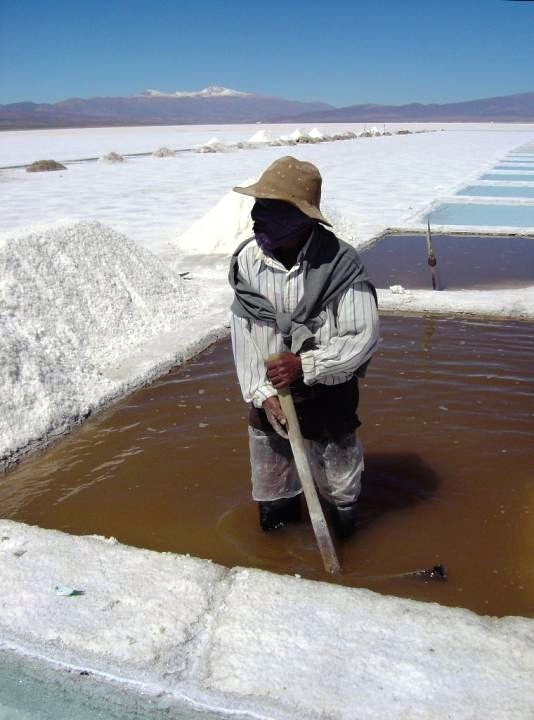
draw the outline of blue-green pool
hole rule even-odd
[[[0,720],[219,720],[225,716],[220,714],[206,713],[172,703],[165,695],[150,696],[103,681],[84,671],[54,668],[32,658],[25,658],[0,649]]]
[[[534,163],[524,163],[522,164],[503,164],[495,166],[494,170],[505,171],[509,171],[534,172]]]
[[[481,176],[480,180],[487,180],[514,181],[523,181],[534,182],[534,173],[525,172],[524,174],[489,173]]]
[[[457,192],[456,195],[467,196],[494,197],[506,197],[529,198],[534,198],[534,186],[495,185],[473,185],[464,188]]]
[[[520,228],[534,227],[534,205],[511,205],[499,204],[495,205],[471,203],[445,203],[437,208],[428,215],[431,224],[444,225],[475,226],[496,226]]]

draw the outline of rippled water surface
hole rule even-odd
[[[403,596],[467,607],[480,613],[534,615],[534,326],[517,322],[492,323],[446,319],[382,317],[382,343],[361,386],[361,433],[366,449],[367,464],[360,506],[362,523],[356,535],[338,550],[344,573],[336,582]],[[0,480],[1,516],[79,534],[94,533],[116,536],[122,543],[206,557],[229,566],[238,564],[333,581],[325,575],[308,522],[267,535],[259,530],[256,508],[250,499],[245,408],[236,383],[229,341],[212,346],[197,359],[90,420],[42,456],[31,458]],[[426,582],[402,574],[443,562],[450,572],[448,582]]]

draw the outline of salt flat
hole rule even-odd
[[[440,197],[450,195],[462,185],[474,180],[511,149],[534,138],[534,126],[529,130],[440,131],[403,136],[391,136],[279,148],[269,147],[212,154],[185,153],[169,158],[131,158],[119,165],[89,163],[69,165],[67,171],[47,173],[27,173],[23,170],[1,171],[0,177],[4,206],[2,231],[6,232],[35,223],[95,219],[107,224],[155,252],[168,249],[179,236],[236,184],[258,175],[268,164],[281,155],[291,154],[318,164],[324,178],[323,197],[325,209],[334,215],[341,234],[356,236],[358,243],[367,241],[383,229],[408,223]],[[77,135],[71,152],[82,158],[100,148],[99,156],[112,149],[120,153],[131,147],[128,134],[121,147],[121,134],[114,128],[115,143],[110,144],[108,128],[105,141],[99,141],[96,130],[90,131],[86,147],[83,136]],[[159,129],[156,137],[147,142],[146,129],[140,128],[139,137],[133,135],[131,139],[150,152],[167,139],[170,131]],[[229,141],[247,140],[249,129],[237,129],[220,135]],[[31,160],[47,155],[30,132],[25,134],[38,146],[32,151]],[[191,134],[191,139],[204,140],[215,129]],[[20,146],[23,133],[18,133],[16,141],[22,156],[27,154]]]
[[[265,130],[276,136],[293,132],[298,127],[294,124],[272,124],[214,125],[149,126],[125,127],[24,130],[2,131],[0,135],[0,167],[27,164],[41,158],[50,157],[62,162],[88,157],[98,157],[114,150],[124,154],[152,152],[162,145],[177,149],[188,148],[203,143],[216,136],[224,143],[246,140],[260,129]],[[533,124],[516,123],[512,125],[500,123],[390,123],[377,126],[392,132],[403,129],[408,129],[415,132],[429,128],[444,129],[452,131],[464,130],[473,131],[485,130],[500,131],[512,128],[519,131],[529,131],[533,129]],[[359,131],[371,127],[373,123],[326,123],[319,127],[326,135],[349,130]]]

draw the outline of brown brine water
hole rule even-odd
[[[488,289],[532,286],[534,279],[534,237],[524,236],[487,236],[436,234],[432,234],[432,243],[437,261],[436,271],[439,289]],[[424,234],[399,234],[392,233],[384,236],[360,253],[371,278],[377,287],[384,288],[399,284],[407,288],[432,288],[432,275],[427,260],[427,246]]]
[[[381,319],[382,342],[361,385],[361,434],[366,450],[366,467],[360,506],[362,524],[353,538],[337,547],[344,573],[336,578],[325,575],[309,521],[266,534],[258,528],[257,509],[250,497],[245,405],[241,399],[228,340],[214,345],[194,360],[89,420],[43,454],[28,459],[0,480],[0,516],[72,533],[110,535],[127,544],[157,550],[191,554],[225,564],[250,566],[471,609],[484,614],[534,616],[534,391],[533,384],[534,326],[528,323],[467,321],[442,318],[404,318],[389,316]],[[398,575],[442,563],[448,568],[449,580],[442,582]],[[83,567],[79,577],[68,580],[75,586],[83,580]]]

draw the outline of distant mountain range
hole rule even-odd
[[[137,96],[125,97],[96,97],[87,99],[73,98],[52,104],[24,102],[0,106],[0,129],[97,126],[194,124],[274,122],[281,118],[291,118],[309,113],[334,110],[333,106],[319,102],[300,102],[246,93],[219,87],[210,87],[196,92],[184,92],[166,93],[156,90],[148,90]]]
[[[72,98],[52,104],[27,102],[0,105],[0,129],[23,129],[57,127],[119,126],[124,125],[154,125],[277,122],[371,122],[375,123],[392,122],[534,122],[534,92],[446,104],[423,104],[415,103],[397,106],[366,104],[337,108],[323,102],[301,102],[243,92],[222,87],[215,86],[194,92],[147,90],[138,95],[127,97]]]

